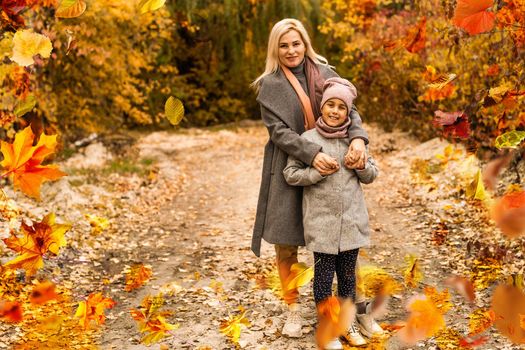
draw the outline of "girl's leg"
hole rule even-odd
[[[336,267],[336,263],[337,255],[314,252],[314,260],[315,264],[314,271],[314,279],[313,288],[315,303],[318,304],[325,299],[332,296],[332,285],[334,274]]]
[[[356,279],[355,268],[359,249],[356,249],[348,251],[341,252],[337,255],[336,266],[336,270],[338,281],[338,296],[342,298],[350,298],[355,302],[356,288]]]

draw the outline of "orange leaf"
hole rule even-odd
[[[37,199],[40,199],[40,188],[43,182],[58,179],[66,174],[58,169],[56,165],[40,165],[45,158],[55,152],[57,143],[56,139],[57,135],[48,135],[42,134],[36,146],[32,146],[35,136],[32,131],[30,125],[23,130],[15,135],[15,139],[12,145],[0,140],[0,149],[4,157],[3,161],[0,164],[7,171],[1,176],[11,176],[14,188],[19,188],[27,195]]]
[[[491,210],[491,215],[497,225],[507,237],[512,238],[525,234],[525,191],[521,191],[517,192],[509,193],[496,201]]]
[[[481,336],[477,338],[474,338],[466,337],[459,340],[459,344],[461,347],[472,348],[482,345],[487,342],[489,338],[486,336]]]
[[[520,289],[513,286],[505,285],[499,285],[493,294],[491,308],[494,312],[496,316],[494,324],[495,326],[501,334],[507,337],[514,343],[521,344],[525,343],[525,330],[521,326],[521,320],[520,315],[525,315],[525,294]]]
[[[91,293],[88,297],[86,301],[79,302],[79,305],[75,314],[75,317],[80,317],[79,323],[84,329],[88,329],[89,327],[90,320],[94,320],[99,325],[105,323],[105,309],[109,308],[113,308],[116,303],[111,298],[107,298],[103,297],[102,293],[98,292],[96,293]]]
[[[55,224],[55,214],[50,213],[40,222],[33,222],[31,226],[23,222],[21,226],[22,236],[18,236],[11,232],[11,237],[2,240],[11,249],[20,254],[19,256],[5,264],[4,267],[17,268],[21,268],[26,270],[27,275],[33,275],[39,269],[43,267],[43,256],[49,252],[54,255],[58,255],[59,248],[66,245],[65,234],[72,226],[68,224]]]
[[[473,283],[469,280],[463,277],[455,276],[446,279],[444,284],[452,287],[470,303],[474,302],[475,298],[475,292]]]
[[[490,9],[493,5],[493,0],[458,0],[454,15],[452,19],[453,24],[467,31],[470,35],[474,35],[492,30],[495,24],[495,14],[486,10]]]
[[[469,315],[469,327],[470,331],[469,334],[470,336],[482,333],[483,332],[492,326],[496,318],[495,314],[493,310],[487,310],[479,309]]]
[[[126,274],[126,285],[125,290],[129,292],[140,287],[152,277],[152,271],[150,267],[147,267],[142,264],[137,264],[131,268],[130,272]]]
[[[22,321],[23,317],[22,307],[20,303],[16,301],[8,301],[0,300],[0,319],[4,319],[9,322],[13,322],[17,323]]]
[[[415,53],[420,51],[425,48],[426,36],[426,21],[428,20],[424,16],[419,23],[415,26],[410,29],[409,30],[403,42],[403,46],[405,47],[408,52]]]
[[[345,335],[350,325],[353,321],[356,313],[356,309],[353,303],[348,299],[339,300],[337,297],[331,296],[319,303],[317,307],[319,321],[316,333],[316,340],[320,349],[324,349],[327,343],[339,336]]]
[[[432,336],[445,327],[445,321],[442,313],[433,301],[424,296],[419,295],[419,296],[414,297],[408,306],[408,310],[411,312],[405,327],[400,330],[397,335],[401,341],[407,344],[414,344],[421,340],[425,339]]]
[[[55,291],[55,284],[49,281],[45,281],[40,283],[34,287],[31,293],[30,298],[31,303],[41,305],[45,303],[50,300],[56,299],[58,296]]]
[[[148,295],[144,298],[139,309],[134,309],[130,310],[132,318],[138,322],[139,330],[142,333],[148,333],[140,341],[148,345],[155,343],[168,336],[168,331],[179,328],[179,325],[173,325],[166,322],[165,317],[171,315],[171,312],[167,311],[158,311],[164,302],[162,294],[160,294],[154,297]]]

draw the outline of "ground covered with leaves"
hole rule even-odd
[[[302,339],[288,339],[280,334],[285,306],[276,287],[273,246],[264,244],[261,258],[256,258],[249,249],[262,167],[262,152],[268,134],[260,123],[245,123],[240,126],[211,130],[192,129],[176,133],[162,132],[136,135],[136,142],[111,148],[98,143],[79,148],[73,156],[58,164],[69,176],[42,187],[43,205],[9,189],[5,191],[10,200],[3,201],[2,239],[9,239],[11,229],[20,230],[16,223],[19,216],[39,222],[53,219],[55,225],[69,225],[56,257],[45,259],[43,267],[30,276],[22,270],[2,269],[0,297],[18,305],[2,305],[3,320],[0,324],[0,348],[30,349],[63,348],[142,349],[153,343],[162,349],[315,349],[316,314],[309,282],[301,288],[302,313],[307,322]],[[400,349],[396,334],[402,321],[426,323],[436,328],[413,348],[460,349],[480,344],[480,348],[519,349],[506,338],[522,340],[520,324],[502,334],[491,324],[501,322],[489,311],[495,292],[500,300],[510,300],[512,294],[495,288],[500,283],[523,287],[523,239],[506,239],[495,226],[481,200],[475,198],[481,189],[469,190],[477,165],[464,150],[439,139],[421,143],[400,132],[385,132],[373,125],[367,125],[371,142],[371,153],[378,162],[381,174],[375,183],[365,186],[373,245],[360,253],[370,277],[383,273],[393,280],[388,313],[379,321],[390,331],[386,338],[373,340],[369,349]],[[407,300],[425,294],[437,309],[408,320]],[[507,182],[524,185],[524,161],[513,164],[503,173],[497,191],[503,194]],[[0,262],[4,265],[16,256],[3,243],[0,247]],[[302,248],[299,259],[312,267],[313,261],[310,253]],[[363,279],[365,293],[372,294],[373,277]],[[27,224],[26,231],[38,227]]]

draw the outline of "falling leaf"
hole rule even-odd
[[[512,159],[514,153],[507,153],[506,155],[496,158],[489,162],[484,168],[482,173],[483,183],[486,189],[493,191],[496,189],[499,173],[505,168],[506,168]]]
[[[525,330],[521,326],[521,320],[520,315],[525,315],[525,294],[519,289],[513,286],[503,285],[499,285],[494,292],[492,297],[491,308],[495,314],[495,318],[494,325],[500,333],[510,339],[514,344],[521,344],[525,343]]]
[[[404,272],[404,277],[405,283],[407,287],[415,288],[419,282],[421,282],[423,278],[423,274],[420,269],[419,258],[414,255],[410,254],[405,256],[405,262],[407,266]]]
[[[443,88],[448,84],[455,80],[457,77],[457,75],[453,73],[449,73],[451,74],[441,74],[432,81],[428,83],[427,87],[439,90]]]
[[[478,309],[469,315],[469,335],[476,335],[482,333],[486,330],[492,326],[496,318],[496,316],[493,310]]]
[[[56,293],[55,288],[55,284],[49,281],[45,281],[36,285],[33,289],[30,295],[30,300],[32,304],[42,305],[51,300],[57,299],[58,295]]]
[[[170,96],[166,102],[165,105],[165,115],[172,125],[178,125],[181,121],[184,116],[184,107],[182,103],[179,99]]]
[[[75,18],[81,16],[85,12],[86,8],[86,4],[84,0],[61,0],[60,4],[56,10],[55,15],[56,17],[65,18]]]
[[[139,331],[142,333],[146,333],[141,340],[141,342],[147,345],[153,344],[169,336],[169,331],[179,328],[178,324],[174,325],[166,322],[166,317],[172,314],[170,311],[159,311],[164,302],[162,294],[160,294],[154,297],[147,296],[143,299],[140,308],[130,310],[131,315],[138,323]]]
[[[20,30],[15,33],[13,40],[13,54],[11,58],[16,63],[21,66],[28,66],[34,64],[33,56],[40,54],[41,57],[45,58],[49,58],[52,50],[52,45],[50,40],[47,36],[33,32],[30,28],[26,30]]]
[[[444,136],[448,136],[457,137],[465,139],[469,137],[470,129],[470,125],[468,121],[468,117],[462,112],[443,112],[438,110],[434,112],[435,116],[433,124],[437,126],[444,126],[443,132]]]
[[[68,224],[55,224],[55,214],[50,213],[40,222],[33,222],[31,226],[23,222],[21,225],[21,236],[17,235],[12,232],[10,237],[2,240],[9,247],[20,255],[3,266],[11,268],[22,268],[26,270],[27,275],[31,276],[39,269],[43,267],[43,256],[48,252],[56,256],[59,252],[59,248],[66,245],[65,234],[72,226]]]
[[[517,148],[517,147],[525,138],[525,131],[520,131],[514,130],[509,132],[508,132],[501,135],[497,137],[495,141],[495,145],[498,149],[507,148]]]
[[[473,303],[475,300],[475,293],[474,286],[472,282],[466,278],[457,276],[451,276],[445,280],[444,284],[453,288],[470,303]]]
[[[165,4],[166,0],[141,0],[138,5],[139,12],[142,14],[154,11],[160,8]]]
[[[85,214],[86,219],[87,218],[92,229],[91,233],[94,235],[98,235],[102,232],[109,227],[110,222],[107,218],[101,217],[95,215],[89,214]]]
[[[146,283],[150,279],[152,275],[152,269],[142,264],[137,264],[131,268],[130,272],[126,274],[126,284],[125,291],[129,292],[140,287]]]
[[[435,287],[429,286],[424,288],[424,293],[428,300],[432,301],[432,302],[442,314],[444,314],[453,307],[450,301],[450,296],[447,288],[442,291],[443,292],[438,292]]]
[[[88,329],[90,324],[90,320],[95,321],[98,325],[105,324],[105,309],[112,308],[116,303],[110,298],[106,298],[99,292],[95,293],[91,293],[88,297],[86,301],[80,301],[74,317],[80,318],[79,323],[84,329]]]
[[[2,176],[10,176],[13,180],[14,189],[19,188],[26,194],[36,199],[40,199],[40,189],[42,182],[55,180],[67,174],[58,169],[56,165],[41,165],[44,159],[55,152],[55,148],[57,144],[56,139],[57,135],[50,135],[41,134],[37,145],[32,147],[34,136],[30,126],[15,135],[15,139],[12,145],[0,140],[1,150],[4,158],[0,164],[6,171]]]
[[[416,53],[420,51],[425,48],[426,36],[426,21],[427,21],[426,17],[423,17],[418,24],[418,25],[410,29],[407,34],[403,42],[404,46],[407,51],[412,53]]]
[[[470,183],[466,189],[466,194],[469,199],[484,200],[488,197],[484,188],[482,177],[481,170],[478,170],[473,181]]]
[[[443,315],[437,306],[425,296],[419,295],[410,300],[407,308],[410,314],[405,327],[400,330],[397,335],[402,342],[409,345],[413,345],[419,341],[432,336],[445,327],[445,321]]]
[[[23,321],[23,314],[22,307],[20,303],[16,301],[10,301],[0,300],[0,319],[10,322],[17,323]]]
[[[514,238],[525,234],[525,191],[523,191],[508,193],[494,202],[490,212],[492,218],[496,223],[496,224],[507,237]]]
[[[452,20],[453,24],[467,31],[470,35],[474,35],[492,30],[495,23],[495,14],[486,10],[490,9],[493,5],[493,0],[458,0]]]
[[[230,315],[226,320],[221,321],[220,328],[220,332],[230,338],[233,343],[238,343],[240,337],[241,331],[243,327],[249,327],[250,323],[245,317],[246,311],[243,307],[239,307],[240,312],[241,312],[238,316],[234,316]]]
[[[15,108],[14,112],[13,112],[16,117],[21,117],[27,113],[33,110],[37,102],[35,97],[33,94],[29,94],[24,100],[20,100]]]
[[[318,324],[315,335],[318,347],[321,349],[325,348],[326,344],[335,338],[346,335],[350,325],[354,321],[356,313],[356,306],[348,299],[341,300],[337,297],[331,296],[321,302],[317,306]]]
[[[390,295],[399,292],[402,288],[400,284],[384,270],[378,267],[368,265],[364,265],[359,267],[356,273],[357,279],[356,287],[359,292],[366,297],[371,298],[381,295]]]

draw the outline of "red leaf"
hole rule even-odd
[[[423,17],[417,26],[414,27],[409,30],[407,35],[404,40],[404,46],[406,50],[412,53],[416,53],[425,48],[426,36],[426,21],[427,21],[426,17]]]
[[[477,338],[474,338],[466,337],[459,340],[459,345],[463,347],[469,348],[473,348],[477,346],[481,345],[487,342],[489,337],[485,336],[481,336]]]
[[[453,24],[467,31],[470,35],[474,35],[492,30],[495,24],[495,14],[486,10],[490,9],[493,5],[493,0],[458,0],[454,15],[452,19]]]
[[[22,308],[19,302],[15,301],[8,301],[0,300],[0,319],[4,319],[9,322],[21,322],[23,318]]]

